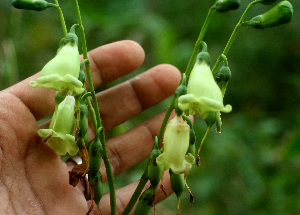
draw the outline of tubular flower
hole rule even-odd
[[[80,56],[78,50],[77,43],[67,43],[60,49],[55,57],[45,65],[36,81],[31,81],[30,86],[34,88],[37,87],[42,86],[53,89],[58,90],[69,88],[73,95],[77,95],[82,93],[84,91],[82,82],[78,80],[80,68]]]
[[[74,116],[75,112],[74,108],[75,104],[75,100],[73,96],[67,96],[56,108],[53,117],[52,117],[49,129],[41,129],[38,131],[38,135],[46,140],[50,148],[54,150],[58,155],[64,155],[68,153],[73,156],[78,152],[78,148],[76,144],[75,137],[73,136],[74,126],[74,120],[75,122]]]
[[[220,89],[215,81],[210,68],[206,61],[202,59],[200,55],[198,55],[196,62],[191,72],[188,84],[187,90],[187,94],[179,97],[178,101],[178,105],[181,110],[185,112],[193,115],[195,114],[199,116],[203,116],[206,112],[215,112],[220,111],[228,113],[233,109],[229,104],[224,107],[222,93]]]
[[[159,167],[162,171],[166,171],[170,169],[176,174],[187,173],[191,169],[192,165],[195,161],[194,157],[191,153],[186,154],[189,147],[190,127],[187,123],[181,116],[176,116],[171,120],[170,120],[166,128],[163,140],[163,153],[156,158],[156,162]]]

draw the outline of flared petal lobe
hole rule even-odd
[[[203,116],[206,112],[215,112],[220,111],[228,113],[232,109],[230,105],[226,105],[224,108],[222,93],[220,89],[215,81],[210,68],[208,64],[204,61],[195,63],[193,70],[191,72],[188,84],[187,90],[187,94],[179,97],[178,101],[178,105],[181,110],[185,112],[193,115],[195,114],[199,116]]]
[[[54,58],[45,65],[36,81],[31,81],[30,84],[31,87],[37,87],[42,86],[53,89],[58,91],[64,88],[69,87],[73,92],[74,90],[74,95],[80,94],[84,91],[82,82],[78,80],[80,68],[80,57],[77,45],[72,45],[69,43],[62,47]]]

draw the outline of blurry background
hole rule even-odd
[[[290,0],[294,7],[294,18],[290,24],[263,30],[257,30],[247,27],[241,28],[227,57],[232,73],[232,78],[227,89],[224,103],[233,105],[232,113],[222,115],[223,123],[221,134],[216,134],[212,128],[201,151],[201,167],[192,169],[187,181],[193,192],[195,201],[190,205],[188,191],[184,193],[181,202],[181,210],[183,214],[286,214],[300,214],[300,102],[300,11],[300,1]],[[104,44],[125,39],[135,40],[145,49],[146,57],[144,64],[134,74],[142,72],[157,64],[170,63],[184,71],[209,8],[213,4],[214,0],[185,1],[175,0],[134,0],[126,1],[122,0],[98,1],[80,1],[83,23],[86,31],[88,48],[92,49]],[[15,10],[11,5],[11,0],[0,1],[0,90],[5,88],[37,72],[55,55],[59,41],[63,36],[56,10],[51,9],[41,12]],[[215,13],[204,39],[208,44],[212,65],[223,50],[230,35],[249,1],[242,1],[240,9],[222,14]],[[127,130],[166,108],[168,101],[146,111],[109,134],[113,135]],[[116,178],[118,188],[140,178],[144,164],[140,164]],[[176,198],[173,194],[170,198],[157,206],[158,214],[176,214]],[[60,1],[68,28],[76,22],[72,1]],[[206,128],[205,124],[197,118],[195,124],[198,135],[197,146],[201,140]],[[248,14],[248,19],[268,10],[271,6],[258,5]],[[132,74],[101,88],[103,89],[130,78]]]

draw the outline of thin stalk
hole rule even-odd
[[[146,167],[146,168],[143,175],[142,176],[137,187],[130,200],[123,212],[122,215],[128,215],[131,211],[139,197],[145,186],[149,178],[147,173],[148,163],[148,161]]]
[[[62,11],[59,5],[58,0],[54,0],[54,1],[57,6],[56,8],[58,12],[60,19],[64,35],[65,36],[66,36],[68,32],[66,26],[66,25]]]
[[[94,128],[94,129],[96,132],[98,128],[97,127],[97,123],[96,118],[95,111],[89,98],[90,97],[86,97],[85,100],[88,106],[89,112],[91,116],[92,121]],[[88,92],[87,91],[86,88],[84,94]]]
[[[102,143],[103,149],[103,159],[105,164],[107,176],[110,192],[111,215],[116,215],[116,199],[115,188],[114,179],[112,171],[112,168],[108,157],[106,145],[105,140],[105,132],[100,132],[100,139]],[[89,61],[88,61],[85,66],[86,66],[86,72],[87,80],[89,85],[90,91],[92,94],[92,99],[94,107],[97,123],[97,130],[102,126],[99,107],[94,88],[91,75],[91,70]],[[86,42],[84,30],[82,23],[79,7],[78,2],[77,0],[73,0],[80,31],[81,38],[82,44],[82,50],[84,58],[84,59],[88,59]]]
[[[226,56],[229,51],[234,40],[238,32],[238,31],[242,25],[241,24],[244,20],[249,12],[255,4],[260,3],[257,0],[250,3],[249,4],[245,10],[236,26],[230,37],[230,38],[227,43],[225,48],[224,49],[223,53],[219,56],[213,68],[212,73],[215,74],[220,66],[222,62],[222,54]]]
[[[188,65],[185,71],[186,77],[187,81],[188,79],[196,58],[200,50],[201,43],[208,27],[213,16],[215,12],[215,10],[213,6],[209,9],[209,10],[208,14],[202,27],[197,40],[195,44],[193,52],[188,64]]]

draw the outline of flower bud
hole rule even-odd
[[[265,13],[252,18],[250,21],[243,22],[242,25],[252,26],[253,28],[262,29],[277,26],[288,23],[290,22],[293,16],[293,8],[290,2],[288,1],[282,1],[275,5],[275,6]]]
[[[46,9],[50,7],[56,7],[56,5],[54,4],[49,3],[43,0],[13,0],[12,3],[13,6],[18,9],[23,9],[30,10],[41,11]]]
[[[180,116],[176,116],[171,120],[170,120],[166,128],[163,139],[163,153],[157,157],[156,162],[159,167],[162,171],[166,171],[170,169],[175,173],[179,174],[182,173],[187,173],[191,168],[195,160],[194,156],[191,154],[186,154],[189,147],[190,130],[190,126]]]
[[[215,78],[217,83],[221,83],[221,84],[229,81],[231,77],[231,72],[229,67],[227,66],[229,65],[224,65],[224,67],[223,65],[215,75]]]
[[[30,86],[34,88],[37,87],[42,86],[60,91],[60,90],[68,88],[73,92],[73,95],[77,95],[81,94],[84,90],[82,82],[78,80],[80,68],[80,58],[77,44],[76,40],[77,36],[70,32],[64,41],[69,41],[60,49],[55,57],[45,65],[36,81],[31,81]]]
[[[193,69],[192,69],[189,80],[187,90],[187,94],[179,97],[178,101],[178,105],[182,111],[186,113],[201,116],[208,112],[222,111],[227,113],[231,111],[232,108],[229,104],[224,107],[222,93],[220,89],[215,81],[210,68],[207,62],[207,58],[203,58],[201,52],[198,56]]]
[[[151,152],[149,158],[148,170],[148,174],[151,185],[152,191],[153,191],[153,195],[155,196],[156,190],[161,179],[161,169],[157,166],[156,159],[161,153],[158,147],[158,140],[156,136],[155,139],[154,147]]]
[[[175,93],[175,97],[180,97],[178,96],[185,95],[187,93],[186,80],[186,76],[187,75],[183,74],[182,80],[179,87],[176,89]]]
[[[103,150],[101,142],[98,136],[96,134],[95,138],[90,144],[88,149],[89,153],[89,171],[88,173],[91,178],[94,178],[99,170],[101,165],[102,157],[102,150]]]
[[[179,212],[180,200],[181,196],[185,187],[184,174],[176,174],[169,170],[170,178],[171,187],[175,194],[176,194],[177,198],[177,209]]]
[[[75,137],[73,136],[74,128],[74,116],[75,112],[74,108],[75,104],[75,100],[73,96],[67,96],[56,108],[51,121],[49,129],[41,129],[38,131],[38,135],[43,138],[48,138],[46,142],[47,142],[50,148],[60,155],[64,155],[68,153],[73,156],[78,152],[78,148],[76,144]]]
[[[99,210],[100,210],[100,208],[99,204],[101,199],[103,195],[103,191],[102,176],[100,172],[101,171],[98,171],[95,177],[94,182],[94,200]]]
[[[214,8],[217,10],[215,11],[222,12],[226,12],[232,10],[238,9],[240,5],[240,0],[219,0],[215,3]]]
[[[80,128],[79,131],[79,136],[80,138],[84,138],[88,133],[88,129],[89,127],[88,122],[88,118],[89,114],[87,105],[86,105],[83,100],[83,102],[80,102],[80,106],[79,104],[80,109],[80,113],[79,128]]]

